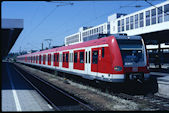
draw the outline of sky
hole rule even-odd
[[[124,13],[129,14],[140,10],[151,6],[147,3],[145,1],[137,0],[132,0],[130,1],[126,0],[116,1],[113,0],[109,1],[55,1],[51,2],[39,1],[3,1],[1,7],[1,18],[18,19],[24,19],[24,29],[23,29],[15,43],[10,52],[29,51],[33,49],[34,50],[40,50],[42,46],[42,42],[44,44],[44,48],[48,47],[48,42],[44,40],[47,39],[52,39],[51,44],[51,46],[59,46],[64,44],[64,37],[78,32],[79,28],[83,26],[94,26],[107,22],[107,17],[115,13]],[[154,5],[166,1],[164,0],[152,0],[148,2],[150,2]],[[139,8],[131,7],[136,5],[140,5],[143,6]]]

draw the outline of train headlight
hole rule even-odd
[[[122,67],[120,66],[115,66],[114,69],[116,71],[121,71],[122,69]]]

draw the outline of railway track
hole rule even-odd
[[[135,93],[134,91],[134,94],[130,92],[129,94],[127,91],[122,91],[123,90],[125,89],[121,88],[125,85],[118,86],[120,85],[113,86],[115,87],[113,88],[118,87],[118,88],[112,90],[110,87],[112,86],[108,86],[108,84],[104,86],[104,84],[99,85],[95,83],[89,83],[88,79],[87,82],[83,82],[86,80],[79,81],[75,80],[72,81],[75,82],[85,85],[88,85],[94,87],[92,88],[96,88],[103,92],[111,94],[111,95],[119,97],[126,100],[130,100],[135,102],[138,103],[143,104],[149,106],[150,106],[150,108],[162,111],[169,111],[169,99],[167,98],[165,98],[151,94],[150,95],[146,95],[142,92],[140,92],[144,94],[137,94],[137,90]],[[132,85],[127,86],[129,87],[129,86],[131,87]],[[135,89],[131,89],[129,90],[133,90]],[[146,86],[142,87],[143,88]],[[119,91],[120,89],[121,91]]]
[[[135,95],[128,93],[126,93],[122,91],[119,92],[118,90],[121,90],[120,87],[122,88],[122,86],[119,86],[121,87],[115,86],[113,87],[119,87],[115,89],[116,90],[112,90],[114,91],[110,90],[110,86],[107,90],[106,88],[108,88],[103,84],[99,85],[93,82],[89,82],[89,80],[83,80],[85,79],[79,80],[81,79],[74,77],[76,78],[69,76],[71,75],[66,76],[66,73],[65,76],[63,77],[65,77],[72,81],[73,82],[75,82],[86,86],[87,85],[92,86],[94,88],[98,89],[102,92],[108,93],[114,96],[116,96],[126,100],[130,100],[135,102],[138,103],[146,105],[153,109],[164,111],[169,111],[169,99],[161,97],[154,95],[148,95],[140,94],[142,95],[135,94]],[[62,77],[61,74],[60,77]]]
[[[34,75],[28,73],[24,71],[20,68],[15,66],[15,70],[27,81],[39,92],[41,96],[43,96],[48,103],[52,106],[55,111],[93,111],[95,110],[94,107],[93,107],[84,101],[74,96],[59,88],[58,88],[50,83]]]

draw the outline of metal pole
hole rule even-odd
[[[42,43],[42,51],[43,49],[43,41]]]
[[[158,61],[159,69],[161,69],[161,63],[160,59],[161,55],[161,47],[160,42],[159,40],[158,47]]]

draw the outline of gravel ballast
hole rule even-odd
[[[71,80],[65,79],[61,77],[45,72],[41,71],[37,69],[26,66],[22,64],[17,63],[13,63],[17,66],[21,68],[27,72],[31,74],[35,75],[47,81],[64,90],[85,101],[91,105],[95,107],[96,110],[101,111],[152,111],[156,110],[154,109],[149,108],[149,106],[142,104],[137,103],[130,100],[126,100],[116,96],[113,96],[107,93],[101,92],[101,91],[96,89],[89,86],[84,86],[84,85],[73,82]]]

